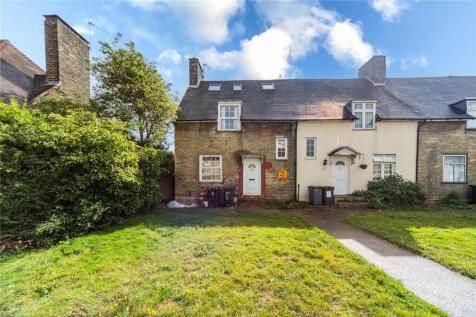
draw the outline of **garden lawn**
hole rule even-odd
[[[357,213],[350,215],[347,222],[424,256],[472,278],[476,278],[476,213],[452,212],[410,211],[386,211],[381,212]]]
[[[416,297],[395,280],[349,251],[328,235],[314,227],[296,215],[273,212],[259,213],[211,210],[161,211],[133,219],[111,230],[73,239],[49,249],[23,253],[3,258],[0,263],[1,275],[1,311],[3,316],[125,316],[172,315],[205,316],[220,315],[251,316],[298,315],[302,316],[319,315],[415,316],[444,315],[441,311]]]

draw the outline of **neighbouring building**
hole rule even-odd
[[[73,98],[78,98],[86,103],[90,97],[89,58],[89,42],[57,15],[45,15],[44,27],[45,33],[45,43],[46,71],[43,70],[7,40],[0,40],[0,98],[6,102],[13,98],[33,105],[35,99],[46,96],[53,97],[67,96]]]
[[[205,199],[206,189],[213,187],[233,187],[241,199],[308,199],[308,185],[334,186],[336,195],[344,195],[366,188],[367,181],[395,174],[401,175],[406,179],[420,182],[427,192],[429,200],[436,200],[454,190],[467,197],[470,184],[476,182],[476,77],[390,78],[386,76],[385,56],[375,56],[360,68],[358,79],[294,79],[205,81],[199,61],[194,58],[190,59],[190,85],[181,102],[175,133],[176,169],[176,200],[187,202]]]

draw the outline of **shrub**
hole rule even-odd
[[[469,209],[473,207],[474,209],[474,206],[472,206],[464,200],[464,198],[458,193],[453,191],[444,197],[439,200],[437,204],[443,207],[454,209]]]
[[[151,208],[157,205],[162,199],[162,195],[160,189],[161,176],[171,174],[173,171],[173,155],[164,150],[151,147],[142,147],[139,151],[139,166],[141,173],[141,195],[143,203],[143,208]]]
[[[8,104],[0,103],[0,175],[2,182],[0,199],[1,221],[4,228],[13,229],[16,236],[43,240],[56,241],[65,237],[79,234],[94,228],[106,225],[125,215],[136,213],[152,195],[144,192],[143,181],[149,181],[156,171],[156,167],[140,169],[139,162],[152,162],[152,151],[140,151],[137,145],[130,140],[123,124],[109,119],[98,119],[93,113],[78,109],[73,110],[62,115],[52,112],[48,113],[29,109],[16,103]]]
[[[426,198],[423,188],[417,183],[406,180],[399,175],[394,175],[385,178],[369,181],[367,186],[367,190],[354,193],[357,195],[365,198],[371,207],[376,208],[386,208],[399,205],[420,204],[424,202]]]

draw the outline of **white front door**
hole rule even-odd
[[[342,195],[349,194],[349,161],[348,157],[342,157],[333,159],[333,177],[334,195]]]
[[[243,168],[244,172],[243,179],[244,195],[261,195],[261,163],[260,159],[256,158],[243,158]]]

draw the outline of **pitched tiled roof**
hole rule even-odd
[[[7,40],[0,40],[0,99],[8,101],[12,96],[20,101],[28,100],[34,97],[40,93],[52,87],[51,85],[44,85],[45,81],[45,72],[37,65]]]
[[[377,100],[377,116],[382,119],[422,119],[427,118],[456,119],[469,118],[466,114],[457,111],[448,105],[466,97],[476,95],[476,77],[443,77],[441,78],[420,78],[404,79],[388,78],[386,86],[375,86],[366,79],[293,79],[269,80],[274,83],[274,90],[262,90],[262,80],[213,81],[202,81],[198,88],[188,88],[180,104],[181,110],[178,117],[178,121],[209,120],[215,120],[217,116],[217,101],[242,101],[242,120],[305,120],[328,119],[353,119],[349,105],[352,100]],[[208,92],[208,86],[213,83],[221,84],[221,89],[217,92]],[[233,83],[242,83],[242,91],[232,91]]]

